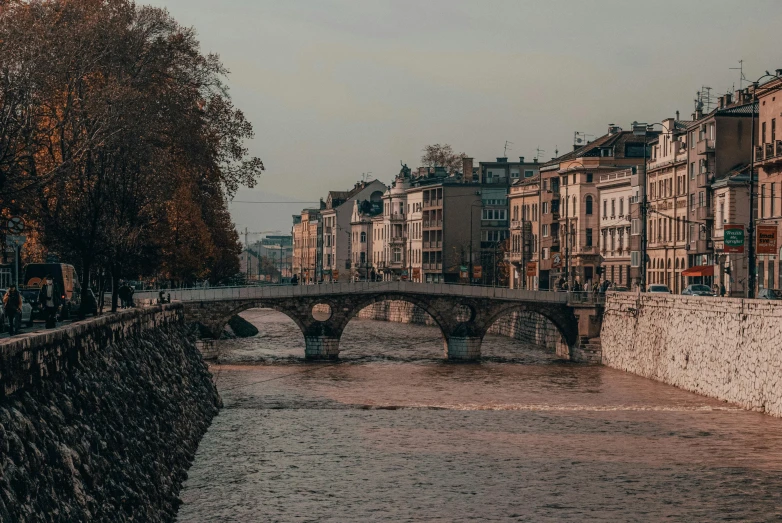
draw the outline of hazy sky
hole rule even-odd
[[[400,160],[417,167],[424,144],[447,143],[480,161],[502,156],[505,140],[511,141],[507,156],[533,158],[539,146],[544,160],[572,148],[574,130],[600,136],[611,122],[626,128],[633,120],[658,122],[680,110],[683,118],[691,113],[696,90],[709,85],[717,96],[739,84],[738,60],[743,59],[746,77],[753,81],[766,70],[782,69],[782,46],[778,43],[782,18],[782,1],[599,0],[155,0],[148,3],[165,7],[183,24],[196,27],[204,50],[218,53],[231,72],[228,83],[235,103],[255,126],[256,138],[249,146],[253,154],[262,158],[267,169],[256,190],[241,190],[236,200],[271,201],[316,201],[329,190],[348,190],[365,172],[388,183],[398,171]],[[231,210],[239,228],[290,231],[290,216],[304,205],[255,205],[233,202]]]

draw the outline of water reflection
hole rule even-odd
[[[225,405],[201,444],[182,496],[179,521],[587,521],[714,521],[721,520],[766,521],[782,518],[782,421],[607,368],[569,365],[549,354],[496,335],[486,338],[482,363],[453,365],[442,361],[443,342],[436,328],[361,320],[352,320],[342,339],[342,362],[313,364],[303,363],[303,340],[293,321],[273,311],[253,310],[245,315],[262,330],[257,338],[220,342],[222,364],[213,368]]]

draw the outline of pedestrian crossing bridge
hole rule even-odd
[[[433,318],[443,334],[446,358],[453,360],[471,360],[479,358],[481,343],[491,325],[502,315],[515,311],[530,311],[544,316],[559,330],[573,357],[599,335],[603,306],[590,294],[583,294],[447,284],[400,282],[365,282],[309,285],[279,285],[203,288],[170,290],[171,300],[184,303],[186,321],[200,325],[200,331],[208,336],[218,337],[231,317],[251,308],[271,308],[286,314],[301,328],[305,341],[305,356],[309,359],[333,359],[339,356],[339,340],[348,322],[366,307],[374,303],[393,300],[405,301],[421,308]],[[135,298],[154,300],[158,297],[157,291],[136,292]]]

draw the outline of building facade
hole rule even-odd
[[[630,288],[631,284],[630,268],[631,264],[630,246],[631,232],[631,217],[630,204],[632,194],[631,179],[636,170],[632,168],[599,174],[597,185],[599,196],[600,253],[602,260],[602,279],[615,285]]]
[[[540,209],[541,204],[540,173],[516,182],[510,187],[510,193],[508,198],[511,216],[509,250],[507,254],[507,259],[510,265],[509,287],[513,289],[519,288],[535,290],[539,288],[539,271],[538,267],[540,255],[539,240],[541,236]],[[549,225],[545,227],[547,235]]]
[[[320,209],[303,209],[300,215],[294,215],[292,232],[293,240],[293,254],[292,271],[301,284],[315,283],[322,278],[322,247],[321,242],[322,234]]]
[[[758,246],[757,263],[757,287],[776,289],[782,288],[782,217],[782,133],[778,127],[782,122],[782,80],[773,79],[757,88],[756,92],[758,100],[758,125],[755,144],[755,169],[757,181],[757,200],[758,204],[757,227]],[[777,70],[776,74],[782,77],[782,70]]]

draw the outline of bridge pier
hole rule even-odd
[[[317,335],[315,336],[305,336],[305,358],[308,360],[333,360],[338,358],[339,354],[339,338],[329,336]]]
[[[475,336],[450,336],[445,342],[445,356],[450,361],[471,361],[480,359],[481,355],[481,350],[482,338]]]

